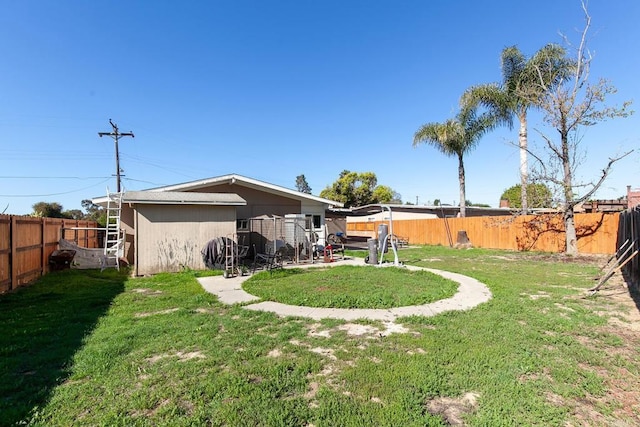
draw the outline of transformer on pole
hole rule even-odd
[[[101,137],[104,136],[109,136],[113,138],[115,142],[116,166],[117,192],[117,193],[121,193],[121,171],[119,161],[119,151],[118,142],[120,137],[128,136],[135,137],[133,132],[127,132],[123,133],[119,132],[117,125],[113,123],[111,119],[109,119],[109,122],[113,128],[112,132],[100,132],[97,134]]]

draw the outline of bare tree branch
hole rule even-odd
[[[575,205],[587,200],[598,190],[605,180],[610,173],[613,165],[614,164],[623,158],[631,154],[635,150],[631,150],[619,156],[614,158],[610,158],[608,163],[602,171],[602,173],[598,181],[591,190],[581,197],[575,200],[573,204]]]

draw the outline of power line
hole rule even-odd
[[[66,176],[0,176],[0,179],[72,179],[81,180],[98,179],[102,179],[109,178],[111,177],[99,176],[88,177]]]
[[[116,124],[113,123],[111,119],[109,119],[109,122],[113,128],[113,132],[100,132],[98,133],[100,137],[105,136],[109,136],[113,138],[115,142],[116,166],[117,192],[120,193],[121,191],[121,173],[119,161],[119,151],[118,144],[119,138],[125,136],[129,136],[134,137],[133,132],[120,133]]]
[[[35,150],[0,150],[0,154],[3,160],[8,159],[26,159],[30,160],[37,159],[50,159],[54,158],[59,159],[68,159],[72,158],[77,159],[98,159],[107,157],[106,153],[75,151],[64,151],[56,150],[58,151]]]
[[[110,178],[110,177],[98,183],[82,188],[64,192],[45,194],[22,195],[0,194],[0,197],[23,198],[34,197],[45,197],[61,195],[69,194],[89,189],[107,182]]]
[[[164,186],[169,184],[163,183],[159,183],[143,180],[134,179],[130,178],[123,178],[123,180],[127,181],[144,183],[157,186]]]
[[[127,155],[126,153],[122,153],[123,157],[128,157],[131,162],[145,165],[150,166],[173,173],[177,175],[183,176],[189,178],[195,179],[197,177],[192,174],[189,174],[181,172],[181,168],[169,167],[163,166],[162,164],[145,161],[142,157]],[[184,170],[188,170],[190,172],[197,170],[191,167],[184,166]]]

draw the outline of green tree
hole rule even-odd
[[[389,203],[394,204],[402,204],[402,195],[399,193],[395,191],[393,191],[393,197],[389,202]]]
[[[77,220],[81,220],[85,219],[85,215],[81,210],[77,209],[74,209],[70,210],[66,210],[62,212],[63,217]]]
[[[47,202],[39,202],[32,205],[33,212],[32,216],[38,217],[57,218],[67,218],[63,213],[63,208],[61,204],[54,202],[51,203]]]
[[[106,209],[100,206],[95,204],[89,199],[85,199],[80,202],[82,207],[86,213],[83,219],[95,221],[102,227],[106,226]]]
[[[308,194],[312,194],[312,190],[308,183],[304,174],[303,174],[296,176],[296,187],[297,191]]]
[[[377,185],[377,178],[374,172],[365,172],[361,173],[343,170],[336,181],[331,186],[327,186],[320,194],[320,197],[325,198],[343,203],[345,207],[354,207],[377,203],[395,203],[394,200],[400,198],[399,194],[393,191],[390,187]]]
[[[489,112],[477,115],[477,105],[463,105],[461,110],[454,118],[442,123],[429,123],[422,126],[416,131],[413,141],[414,147],[422,143],[428,143],[447,156],[456,156],[458,160],[458,174],[460,193],[460,217],[466,216],[466,202],[464,155],[472,150],[484,134],[495,128],[500,121],[500,117]]]
[[[527,113],[530,108],[539,106],[540,97],[559,83],[566,75],[568,68],[565,58],[565,49],[556,44],[548,44],[541,49],[528,59],[524,55],[516,46],[507,47],[502,51],[501,58],[502,82],[486,84],[470,87],[463,95],[462,100],[464,104],[480,104],[492,111],[496,115],[501,116],[511,128],[511,117],[516,116],[519,122],[519,137],[521,192],[521,201],[519,205],[525,214],[529,206],[527,191],[528,177],[528,144]]]
[[[469,200],[467,200],[466,203],[467,206],[474,207],[480,207],[489,208],[490,206],[490,205],[482,203],[474,203]]]
[[[383,185],[378,185],[374,190],[372,194],[372,203],[395,204],[401,204],[402,202],[400,194],[394,191],[391,187]]]
[[[529,206],[531,208],[548,208],[552,207],[553,200],[552,193],[548,186],[542,183],[531,183],[527,185],[527,191]],[[521,185],[517,184],[505,190],[499,199],[508,201],[509,207],[516,208],[521,208]]]
[[[63,210],[63,206],[56,202],[39,202],[33,205],[32,206],[33,211],[31,215],[38,217],[59,218],[96,221],[100,226],[104,227],[106,223],[106,210],[98,205],[92,203],[91,200],[86,199],[81,201],[81,205],[85,212],[79,209]]]

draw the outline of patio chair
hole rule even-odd
[[[256,251],[255,245],[253,246],[254,250],[254,260],[252,268],[252,273],[254,273],[258,268],[265,269],[271,272],[274,269],[278,268],[282,268],[282,259],[281,254],[277,251],[273,251],[273,245],[267,244],[264,253],[260,253]]]

